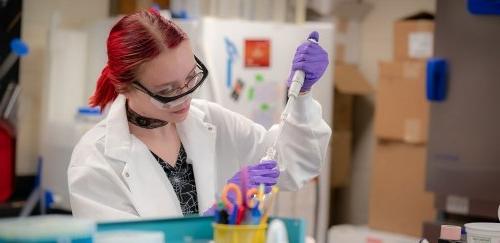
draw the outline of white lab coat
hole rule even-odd
[[[179,201],[167,176],[144,143],[129,132],[125,106],[125,97],[120,94],[112,104],[106,118],[84,135],[74,149],[68,171],[68,179],[71,205],[74,216],[102,220],[130,219],[140,217],[154,218],[161,217],[175,217],[182,216]],[[192,163],[194,172],[200,214],[210,208],[214,202],[216,192],[220,192],[226,181],[238,171],[241,164],[254,164],[258,162],[276,135],[277,130],[275,125],[269,130],[236,113],[228,110],[217,104],[202,100],[194,99],[187,117],[184,121],[175,125],[188,157],[188,163]],[[308,94],[298,97],[278,145],[278,159],[285,162],[287,166],[281,173],[278,184],[282,190],[297,190],[308,181],[318,175],[325,160],[326,151],[331,134],[331,129],[322,118],[321,106]]]

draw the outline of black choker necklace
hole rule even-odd
[[[162,127],[168,124],[168,122],[161,120],[153,118],[145,117],[140,115],[131,109],[128,105],[128,101],[127,100],[126,105],[127,120],[131,123],[142,128],[149,129],[153,129],[157,128]]]

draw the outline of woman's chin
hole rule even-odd
[[[184,121],[186,119],[189,112],[190,106],[190,104],[188,104],[188,105],[175,111],[170,112],[171,121],[176,123]]]

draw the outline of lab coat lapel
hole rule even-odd
[[[182,213],[179,201],[168,178],[160,165],[153,156],[149,150],[139,139],[132,137],[131,157],[129,163],[127,163],[123,171],[123,178],[125,178],[132,193],[133,200],[139,213],[143,217],[163,217],[182,216]]]
[[[111,107],[107,119],[107,126],[105,148],[105,154],[114,159],[124,162],[124,167],[121,174],[130,191],[130,197],[136,209],[141,217],[161,217],[182,216],[180,205],[172,186],[162,168],[152,155],[146,145],[134,136],[130,134],[125,109],[125,96],[119,95]]]
[[[216,180],[215,157],[216,127],[213,125],[204,121],[204,113],[196,107],[191,106],[189,116],[181,123],[177,124],[177,130],[185,149],[188,157],[188,162],[192,163],[196,181],[196,186],[198,198],[199,210],[200,214],[204,212],[213,205],[215,196]]]

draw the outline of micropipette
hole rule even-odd
[[[276,152],[277,143],[281,136],[284,126],[286,123],[288,116],[303,85],[305,77],[304,71],[300,70],[296,70],[293,75],[291,83],[288,92],[288,100],[283,111],[281,115],[278,129],[278,133],[272,145],[267,149],[266,154],[260,161],[271,160],[276,160]],[[286,167],[283,161],[278,161],[278,165],[280,170],[285,170]],[[308,41],[312,42],[317,44],[319,42],[313,38],[309,38]]]

